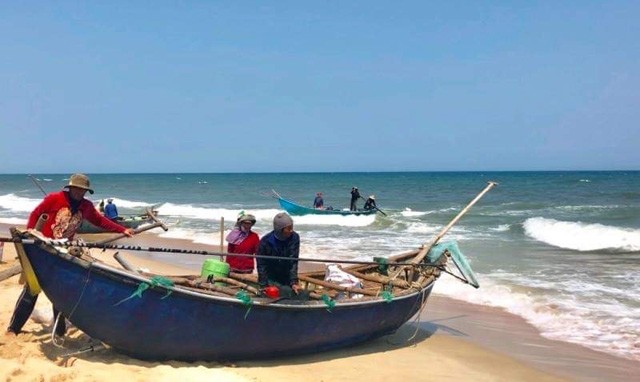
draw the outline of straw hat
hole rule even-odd
[[[63,188],[75,187],[80,188],[86,190],[91,194],[95,193],[94,192],[90,187],[90,183],[89,179],[86,175],[78,173],[71,175],[70,179],[69,180],[69,184]]]
[[[373,200],[375,200],[375,195],[370,195],[369,198]]]

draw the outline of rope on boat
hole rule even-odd
[[[393,300],[394,296],[392,292],[386,290],[381,293],[381,297],[388,303],[389,303]]]
[[[120,305],[122,303],[137,296],[137,297],[142,298],[142,294],[148,289],[154,287],[161,286],[166,288],[173,287],[174,283],[169,279],[162,276],[154,276],[150,278],[149,282],[141,282],[136,290],[128,297],[114,304],[114,306]],[[167,293],[160,299],[164,299],[171,295],[172,291],[167,288]]]
[[[242,302],[242,304],[246,306],[247,310],[244,316],[245,321],[253,305],[252,299],[251,298],[246,292],[241,290],[236,293],[235,297]]]
[[[89,352],[106,349],[106,347],[103,343],[99,343],[95,345],[90,345],[87,347],[74,352],[68,353],[61,356],[63,357],[69,357]]]
[[[321,299],[325,304],[327,306],[326,310],[331,313],[336,304],[336,301],[326,294],[322,294]]]
[[[427,293],[423,293],[421,304],[421,306],[418,312],[415,316],[414,323],[418,323],[421,315],[426,305],[427,295]],[[411,341],[416,337],[419,330],[419,325],[416,325],[416,330],[415,330],[413,335],[406,340],[406,342],[410,342]]]
[[[62,314],[62,312],[58,312],[58,313],[55,318],[51,331],[51,341],[53,345],[59,348],[63,348],[64,341],[64,337],[61,336],[59,337],[55,333],[60,319],[65,320],[65,318]],[[57,338],[61,339],[58,343]]]

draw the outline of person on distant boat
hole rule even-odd
[[[293,292],[296,296],[303,291],[298,282],[298,260],[274,259],[268,259],[271,257],[298,259],[300,246],[300,236],[294,231],[292,218],[286,213],[282,212],[275,215],[273,222],[273,231],[263,236],[258,247],[257,258],[257,264],[258,280],[261,290],[270,285],[274,285],[278,287],[280,291],[280,296],[287,297],[291,297]]]
[[[324,209],[323,199],[322,194],[322,192],[318,192],[313,202],[313,207],[316,209]]]
[[[98,209],[100,213],[104,214],[104,209],[105,205],[104,200],[103,198],[99,204],[99,208]]]
[[[256,224],[256,219],[253,215],[241,213],[233,229],[225,238],[228,243],[227,252],[230,254],[226,256],[225,260],[229,265],[232,272],[249,274],[253,272],[254,268],[254,261],[253,257],[243,256],[233,256],[232,253],[241,254],[256,255],[260,240],[258,234],[252,231],[252,227]]]
[[[351,195],[350,210],[352,211],[356,211],[357,209],[357,200],[362,197],[361,196],[359,192],[357,187],[353,186],[351,191]]]
[[[113,202],[113,198],[109,198],[107,201],[107,205],[104,208],[104,215],[109,219],[113,221],[118,220],[118,213],[116,205]]]
[[[46,195],[42,202],[30,213],[26,229],[36,228],[36,223],[44,216],[48,217],[40,229],[42,234],[46,237],[54,239],[67,239],[72,240],[77,230],[84,219],[107,231],[122,233],[130,237],[134,234],[133,230],[117,224],[106,218],[98,212],[92,202],[84,198],[87,191],[91,194],[95,193],[90,187],[89,178],[83,174],[73,174],[70,178],[65,190]],[[38,293],[33,292],[27,282],[16,304],[15,309],[7,330],[8,333],[18,334],[31,314],[37,301]],[[61,316],[55,329],[55,334],[62,335],[66,332],[65,318]],[[54,317],[58,316],[58,310],[54,307]]]
[[[375,200],[375,195],[370,195],[367,200],[366,200],[363,208],[368,211],[373,209],[377,209],[377,206]]]

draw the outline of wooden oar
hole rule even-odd
[[[350,293],[361,294],[372,296],[377,296],[378,292],[367,290],[361,288],[351,287],[346,287],[335,283],[322,280],[302,275],[298,275],[299,280],[329,288]]]
[[[410,262],[414,264],[420,263],[426,256],[430,250],[451,228],[479,199],[498,183],[489,181],[487,186],[452,219],[441,231],[441,232],[428,243],[424,243],[420,251]],[[403,271],[404,267],[400,267],[391,278],[395,278],[399,273]],[[412,281],[414,270],[411,269],[408,281]]]
[[[376,206],[375,209],[379,212],[385,216],[387,216],[387,214],[381,210]]]
[[[17,264],[13,266],[0,272],[0,281],[3,281],[15,275],[20,273],[22,269],[21,265]]]
[[[161,227],[164,231],[168,231],[168,227],[156,217],[150,214],[150,218],[155,221],[153,224],[140,228],[134,230],[134,235],[154,228]],[[99,245],[103,245],[118,240],[127,236],[126,234],[122,233],[123,234],[118,234],[110,238],[97,242],[92,244]]]

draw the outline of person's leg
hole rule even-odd
[[[26,284],[19,298],[16,303],[13,315],[9,324],[7,331],[17,334],[20,333],[22,328],[30,316],[34,309],[37,299],[38,295],[31,295],[27,287]]]

